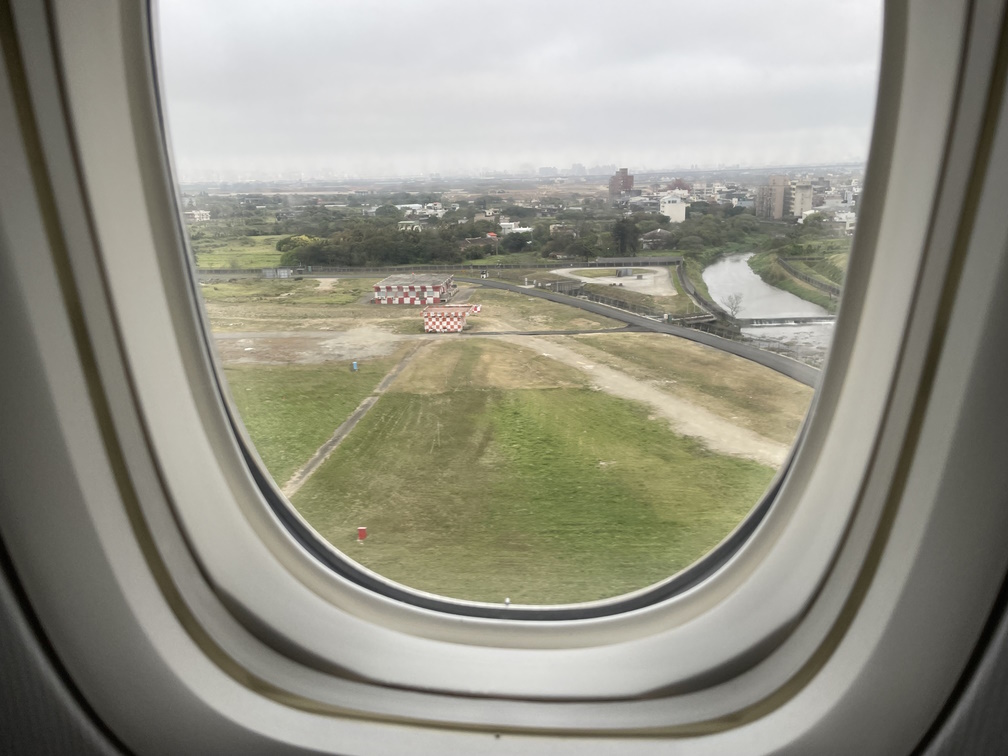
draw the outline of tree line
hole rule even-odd
[[[423,220],[421,230],[401,231],[397,223],[405,216],[392,200],[439,201],[438,195],[420,197],[405,194],[385,197],[371,216],[363,215],[358,207],[311,204],[294,208],[276,201],[249,211],[247,203],[236,203],[229,211],[241,226],[218,230],[228,234],[284,234],[277,244],[283,266],[338,266],[342,267],[423,264],[457,264],[499,253],[528,252],[546,258],[589,260],[602,256],[632,256],[641,251],[643,237],[649,250],[693,257],[705,266],[729,245],[751,244],[753,248],[780,249],[786,253],[801,247],[802,240],[827,233],[815,215],[791,230],[763,225],[749,209],[696,201],[689,207],[685,221],[674,224],[666,217],[650,211],[628,213],[595,201],[567,207],[557,200],[549,217],[542,217],[542,209],[504,204],[500,213],[532,229],[530,233],[502,235],[500,227],[477,211],[480,205],[491,206],[494,198],[489,196],[446,212],[441,219],[433,216]],[[213,233],[209,228],[192,230],[194,234]],[[551,234],[550,225],[560,223],[563,228]],[[224,215],[225,207],[216,207],[216,214]],[[497,233],[496,241],[487,235]]]

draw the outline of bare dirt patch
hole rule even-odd
[[[559,361],[583,371],[591,377],[592,384],[599,390],[622,398],[644,403],[652,407],[657,415],[666,418],[677,433],[699,439],[713,451],[754,460],[763,464],[779,467],[787,457],[789,446],[772,440],[740,426],[691,401],[667,393],[650,384],[600,363],[593,363],[583,355],[559,343],[554,339],[508,335],[495,337],[536,350],[543,356]]]
[[[405,337],[375,326],[364,326],[340,332],[326,331],[284,331],[216,333],[215,339],[220,357],[224,364],[316,364],[334,361],[359,361],[391,354]]]
[[[553,270],[552,273],[561,275],[589,283],[621,286],[632,291],[653,296],[677,296],[677,291],[670,277],[672,271],[666,267],[651,267],[641,269],[646,271],[639,280],[636,275],[620,277],[616,276],[605,276],[595,277],[578,275],[578,268]]]
[[[601,363],[642,380],[659,389],[695,403],[734,423],[780,443],[792,444],[814,394],[811,388],[761,365],[710,347],[671,336],[655,334],[600,334],[574,337],[564,343],[584,355],[587,360]]]

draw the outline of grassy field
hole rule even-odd
[[[322,535],[363,565],[410,586],[459,598],[522,603],[561,603],[596,599],[644,587],[688,565],[726,536],[752,507],[774,474],[773,469],[744,459],[711,453],[701,443],[679,436],[648,407],[592,389],[591,374],[510,341],[478,337],[478,330],[561,330],[620,327],[615,321],[521,294],[464,287],[459,298],[484,306],[471,319],[474,336],[430,338],[341,446],[292,499],[294,504]],[[234,400],[268,469],[281,486],[321,445],[421,335],[420,307],[367,305],[372,279],[276,280],[207,281],[202,287],[214,329],[228,336],[226,374]],[[778,441],[789,443],[807,405],[809,390],[743,360],[665,336],[621,333],[558,338],[596,364],[609,364]],[[302,351],[356,334],[366,346],[382,335],[388,350],[378,350],[353,374],[346,363],[298,364]],[[370,528],[365,545],[354,542],[358,525]]]
[[[197,258],[197,267],[205,269],[232,268],[262,268],[279,266],[281,254],[275,247],[277,241],[282,236],[270,235],[246,236],[221,238],[208,236],[191,240],[191,246]]]
[[[834,284],[843,286],[845,278],[849,253],[835,253],[824,257],[820,260],[798,261],[792,261],[791,264],[798,269],[808,274]]]
[[[425,349],[422,359],[413,360],[402,372],[399,378],[389,389],[390,393],[436,394],[455,391],[463,388],[504,389],[587,388],[590,384],[583,373],[531,350],[502,341],[480,338],[465,340],[441,340],[430,343]]]
[[[364,361],[357,372],[352,372],[343,365],[299,365],[281,366],[259,365],[226,366],[224,371],[234,402],[264,464],[274,479],[282,486],[299,466],[305,463],[372,390],[398,359],[398,355],[392,357]]]
[[[248,278],[231,281],[204,281],[200,287],[211,324],[216,331],[346,330],[367,323],[378,323],[392,331],[421,324],[420,307],[408,306],[397,307],[376,305],[368,303],[376,279],[368,278],[281,280]]]
[[[503,290],[477,289],[469,296],[469,301],[482,304],[482,313],[469,319],[469,327],[473,332],[507,330],[570,330],[622,328],[624,324],[606,317],[540,298]]]
[[[317,305],[340,306],[353,304],[372,291],[370,279],[327,279],[324,286],[318,279],[283,279],[239,278],[234,280],[206,283],[200,287],[205,301],[213,303],[255,303],[259,306],[274,304],[286,307],[296,307],[302,305]]]
[[[368,302],[374,280],[370,278],[281,280],[247,278],[230,281],[207,281],[200,286],[214,330],[229,331],[345,330],[366,324],[375,326],[400,334],[423,334],[422,305],[375,305]],[[475,331],[521,330],[569,330],[621,328],[620,322],[563,305],[517,293],[462,285],[457,300],[482,304],[482,313],[469,319],[469,329]]]
[[[691,563],[723,538],[751,508],[772,477],[774,470],[748,461],[710,453],[702,445],[672,433],[666,423],[650,418],[648,408],[587,389],[579,372],[543,358],[535,368],[535,356],[507,344],[468,340],[466,346],[456,341],[428,351],[378,404],[294,498],[294,504],[322,535],[362,564],[391,578],[423,590],[472,600],[556,603],[590,600],[621,593],[658,581]],[[367,525],[370,535],[362,547],[355,543],[356,526]],[[511,370],[497,370],[497,365],[511,363]]]
[[[580,335],[565,342],[591,359],[621,370],[686,399],[765,437],[789,445],[793,442],[811,401],[813,390],[774,371],[718,350],[677,338],[655,334]]]

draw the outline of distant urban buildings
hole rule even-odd
[[[786,212],[789,217],[801,218],[804,212],[812,210],[813,204],[813,190],[810,182],[790,182]]]
[[[676,194],[668,194],[661,197],[659,201],[659,214],[669,217],[671,223],[682,223],[686,218],[686,210],[689,206],[689,203],[683,201],[681,197]]]
[[[501,230],[501,235],[505,236],[512,233],[527,233],[531,234],[534,228],[522,226],[519,221],[511,221],[502,217],[499,223]]]
[[[627,168],[621,168],[609,179],[609,196],[610,200],[617,199],[632,192],[634,184],[634,176],[629,174]]]
[[[800,218],[813,207],[813,188],[811,182],[805,181],[789,180],[787,176],[775,175],[769,177],[768,185],[757,187],[754,205],[757,217],[778,220],[785,218]]]
[[[757,187],[755,199],[755,210],[757,217],[780,220],[785,216],[785,200],[787,196],[789,184],[787,177],[780,175],[769,176],[769,185]]]

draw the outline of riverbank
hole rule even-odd
[[[712,298],[718,302],[726,302],[733,296],[740,300],[736,317],[747,319],[813,318],[830,315],[827,309],[779,286],[771,284],[761,278],[748,264],[754,253],[725,255],[703,270],[703,278]],[[801,361],[818,367],[823,364],[832,336],[832,323],[746,327],[741,332],[750,339],[778,343],[786,352]]]
[[[790,293],[822,308],[831,314],[836,312],[839,301],[837,297],[814,287],[792,276],[779,264],[776,252],[769,251],[755,254],[747,260],[749,267],[762,280],[769,285]]]

